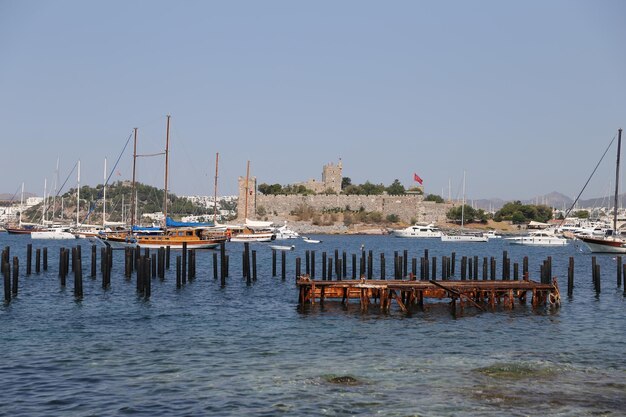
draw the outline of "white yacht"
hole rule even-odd
[[[280,240],[293,239],[299,238],[300,236],[298,233],[292,230],[287,227],[287,223],[286,220],[284,225],[275,229],[274,231],[276,235],[276,240]]]
[[[396,237],[407,238],[438,238],[442,236],[442,232],[436,227],[432,224],[424,223],[415,223],[415,224],[404,229],[394,230],[393,233]]]
[[[540,230],[531,232],[527,235],[509,238],[505,238],[508,242],[512,244],[534,246],[563,246],[567,244],[568,240],[562,237],[557,236],[554,232],[554,230],[547,230]]]
[[[503,236],[496,234],[496,230],[489,230],[491,231],[484,232],[481,234],[489,239],[503,238],[501,237]]]
[[[52,227],[44,230],[37,231],[31,232],[31,239],[42,239],[53,240],[72,239],[76,239],[75,235],[71,232],[69,227]]]

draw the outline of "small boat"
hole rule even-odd
[[[320,240],[312,239],[307,237],[303,237],[303,241],[307,243],[317,244],[323,242]]]
[[[283,245],[269,245],[270,248],[274,250],[281,251],[290,251],[295,249],[295,246],[293,245],[289,246]]]
[[[557,236],[552,230],[541,230],[532,232],[527,235],[509,238],[505,238],[505,240],[512,244],[532,246],[563,246],[567,244],[568,240],[562,237]]]
[[[396,237],[405,238],[438,238],[442,236],[442,232],[436,227],[431,223],[415,223],[415,224],[404,229],[399,230],[395,230],[392,232]]]

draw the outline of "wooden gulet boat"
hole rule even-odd
[[[225,234],[210,227],[174,227],[168,228],[167,223],[167,207],[168,173],[169,139],[170,121],[170,117],[168,114],[167,119],[166,145],[164,154],[165,156],[165,175],[164,200],[163,204],[164,210],[164,225],[163,230],[157,233],[147,234],[133,233],[129,232],[117,234],[108,234],[103,242],[112,246],[139,246],[147,248],[152,248],[169,247],[172,249],[182,249],[185,244],[188,249],[195,249],[214,248],[227,239]],[[135,186],[135,163],[137,155],[136,149],[137,137],[137,129],[135,129],[135,135],[133,167],[133,190]],[[132,221],[134,224],[134,209],[131,215]]]

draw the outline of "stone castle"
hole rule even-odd
[[[311,190],[319,194],[324,193],[330,194],[334,193],[338,194],[341,192],[342,178],[342,163],[341,158],[336,166],[332,162],[323,166],[322,173],[322,182],[312,179],[306,182],[294,184],[297,185],[302,185]]]
[[[318,195],[269,195],[257,194],[257,184],[256,177],[250,177],[247,183],[245,177],[239,177],[239,198],[237,211],[239,220],[243,221],[247,214],[247,219],[257,219],[259,211],[264,211],[263,220],[266,216],[270,220],[281,220],[286,218],[299,206],[308,206],[320,212],[325,212],[350,210],[355,211],[380,212],[385,217],[392,214],[398,216],[400,220],[408,223],[412,221],[442,223],[446,221],[446,214],[453,205],[448,203],[436,203],[424,200],[424,196],[419,194],[391,195],[347,195],[341,194],[342,173],[342,160],[336,164],[330,163],[323,166],[321,182],[314,179],[294,185],[302,185],[311,190],[315,191]],[[248,205],[246,212],[246,194]]]

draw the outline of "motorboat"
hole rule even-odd
[[[229,227],[226,232],[226,236],[230,242],[270,242],[276,239],[276,235],[272,231],[261,229],[254,229],[247,227]]]
[[[502,236],[497,234],[496,234],[495,230],[491,230],[489,231],[481,233],[489,239],[493,239],[502,238]]]
[[[287,227],[287,221],[283,226],[276,228],[274,231],[277,240],[295,239],[301,236],[296,232],[292,230]]]
[[[568,240],[555,234],[553,230],[549,230],[540,230],[531,232],[527,235],[508,238],[504,238],[508,243],[520,245],[535,246],[563,246],[568,244]]]
[[[303,237],[303,241],[306,243],[310,243],[315,244],[323,242],[321,240],[313,239],[307,237]]]
[[[392,232],[396,237],[405,238],[438,238],[442,236],[442,232],[435,226],[431,223],[415,223],[415,224],[404,229],[396,230]]]
[[[71,232],[69,227],[52,227],[45,230],[34,231],[30,233],[31,239],[52,240],[57,240],[76,239],[75,235]]]

